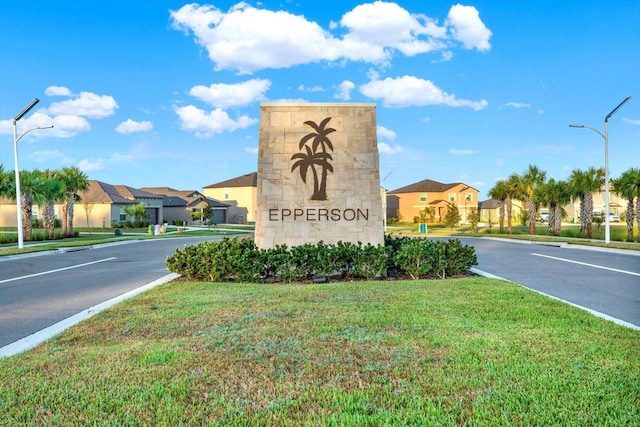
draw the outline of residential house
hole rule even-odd
[[[171,224],[180,224],[189,225],[202,223],[203,221],[199,219],[204,209],[210,206],[213,212],[210,223],[215,224],[227,223],[227,213],[229,205],[207,197],[203,194],[194,190],[178,190],[168,187],[143,187],[142,190],[151,193],[162,196],[163,200],[164,222]]]
[[[499,200],[491,198],[478,203],[478,210],[480,217],[480,222],[484,223],[499,224],[500,216],[500,206],[501,202]],[[512,208],[511,213],[512,221],[512,225],[520,224],[520,220],[523,207],[523,202],[516,200],[512,200]],[[505,221],[505,228],[507,224],[507,212],[506,205],[504,209]]]
[[[257,171],[247,174],[216,183],[203,187],[203,191],[205,196],[222,202],[229,205],[227,217],[227,222],[232,223],[242,224],[255,222],[257,205]]]
[[[622,218],[626,212],[629,201],[615,193],[610,189],[610,194],[609,201],[610,213],[616,214]],[[564,221],[579,223],[580,221],[580,199],[576,199],[571,202],[563,206],[567,216]],[[596,212],[600,214],[604,217],[605,206],[604,197],[605,193],[603,184],[601,191],[595,192],[593,194],[593,212]]]
[[[113,185],[95,180],[88,180],[88,190],[79,193],[81,200],[74,205],[74,223],[81,226],[96,227],[110,227],[114,224],[121,224],[125,221],[133,219],[124,212],[124,208],[129,208],[137,204],[144,203],[147,216],[147,221],[151,224],[159,224],[163,222],[163,200],[162,196],[124,185]]]
[[[95,180],[88,180],[88,190],[79,193],[80,199],[74,203],[74,225],[82,227],[111,227],[114,223],[119,224],[127,220],[134,220],[129,216],[125,214],[124,209],[140,203],[144,203],[149,222],[153,224],[163,222],[163,197],[125,185],[113,185]],[[7,227],[15,227],[17,222],[15,200],[0,200],[0,226]],[[56,218],[62,219],[63,203],[55,203],[54,210]],[[34,204],[32,212],[34,218],[39,218],[39,207]]]
[[[388,217],[399,217],[403,221],[411,222],[428,208],[432,208],[434,222],[442,222],[447,212],[449,203],[457,207],[461,217],[461,223],[467,223],[471,208],[477,208],[478,198],[478,190],[464,183],[451,183],[447,184],[428,179],[421,181],[387,192],[387,198],[386,209]]]

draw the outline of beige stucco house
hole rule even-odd
[[[610,189],[609,204],[611,213],[621,216],[626,213],[628,202],[629,201],[616,194]],[[576,199],[563,207],[567,215],[565,221],[579,223],[580,221],[580,200]],[[593,193],[593,211],[604,215],[605,208],[604,195],[604,185],[601,191]]]
[[[257,204],[257,171],[247,174],[216,183],[203,187],[204,195],[209,198],[214,199],[229,205],[227,215],[227,222],[240,224],[255,223]]]
[[[482,201],[478,203],[478,211],[480,215],[480,222],[484,223],[499,224],[500,216],[500,201],[492,198]],[[512,224],[519,224],[521,216],[523,203],[517,200],[513,200],[511,214],[512,220]],[[504,214],[505,216],[505,227],[507,223],[507,211],[505,206]]]
[[[135,188],[123,185],[113,185],[95,180],[88,180],[88,190],[79,193],[80,200],[74,203],[74,225],[82,227],[110,227],[114,224],[120,224],[127,220],[132,221],[133,219],[125,213],[124,209],[140,203],[144,203],[149,222],[155,224],[163,222],[163,197],[158,195]],[[17,222],[15,200],[1,200],[0,205],[0,226],[7,227],[15,227]],[[54,204],[55,218],[62,218],[62,204]],[[32,213],[34,218],[39,218],[39,208],[34,204]]]
[[[478,208],[478,190],[464,183],[443,183],[428,179],[421,181],[387,192],[386,201],[387,218],[400,216],[402,221],[410,222],[427,208],[432,208],[435,222],[442,222],[448,209],[448,203],[452,203],[458,208],[461,218],[461,223],[467,223],[471,208]]]

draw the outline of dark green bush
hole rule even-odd
[[[435,277],[444,278],[462,274],[477,263],[474,248],[461,244],[459,240],[439,241],[405,237],[385,239],[385,246],[362,245],[362,243],[340,242],[334,245],[320,241],[316,244],[305,244],[290,248],[285,245],[279,245],[270,249],[258,249],[252,239],[230,239],[226,237],[218,241],[208,241],[179,249],[167,259],[167,269],[193,280],[216,281],[234,280],[241,282],[290,282],[309,281],[319,277],[328,280],[332,278],[352,280],[386,278],[392,269],[399,278],[405,275],[413,279]]]

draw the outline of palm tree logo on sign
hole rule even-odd
[[[303,183],[307,183],[307,173],[311,170],[313,181],[313,193],[310,200],[327,200],[326,189],[326,183],[328,172],[333,173],[333,167],[329,161],[333,159],[327,150],[333,151],[333,145],[327,135],[337,130],[335,129],[326,127],[331,118],[327,116],[319,125],[312,121],[305,121],[304,124],[313,128],[315,132],[312,132],[304,136],[299,143],[299,149],[304,151],[293,155],[290,160],[297,160],[293,165],[291,169],[292,173],[298,167]]]

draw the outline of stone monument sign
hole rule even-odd
[[[271,248],[283,243],[290,247],[322,241],[334,244],[338,241],[378,245],[384,244],[384,239],[377,142],[375,104],[339,103],[262,103],[261,107],[259,139],[255,241],[259,248]]]

